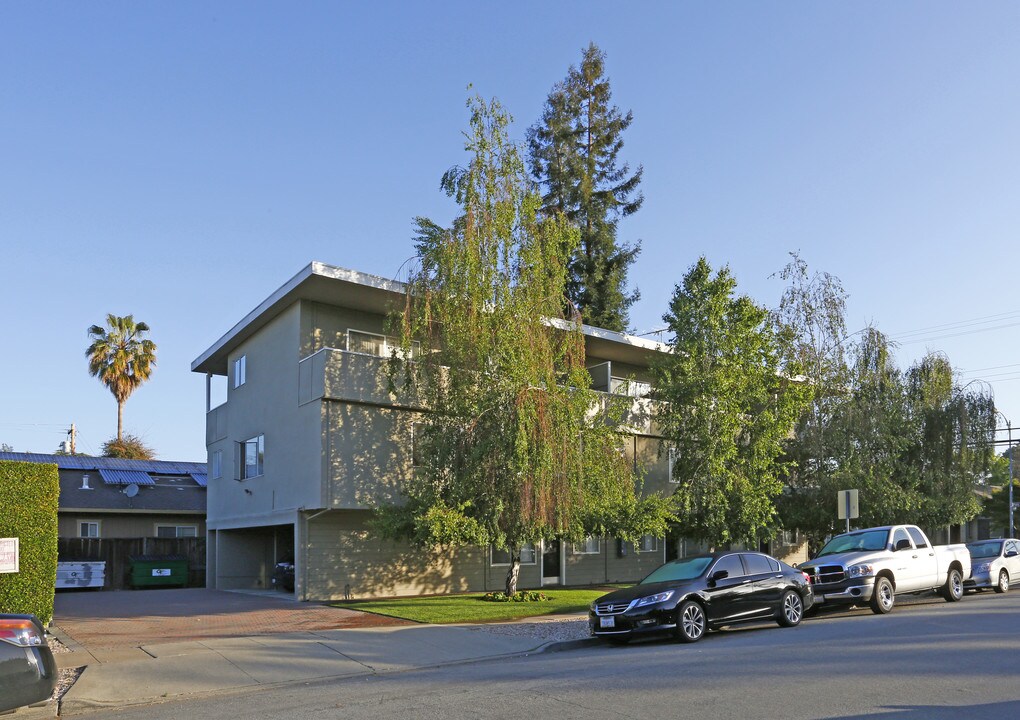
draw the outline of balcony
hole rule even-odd
[[[363,353],[329,348],[325,348],[299,361],[299,403],[303,404],[317,400],[338,400],[368,404],[411,407],[420,407],[406,391],[391,392],[387,376],[389,358]]]

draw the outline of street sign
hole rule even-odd
[[[19,573],[19,538],[0,538],[0,573]]]
[[[859,517],[858,490],[855,489],[851,490],[838,491],[838,500],[837,515],[838,519],[844,519],[848,521]]]

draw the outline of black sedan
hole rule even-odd
[[[22,706],[45,702],[52,695],[57,679],[57,668],[52,654],[46,642],[44,631],[38,620],[33,615],[16,615],[0,614],[0,714]]]
[[[683,642],[695,642],[701,639],[707,630],[739,623],[774,619],[783,627],[797,626],[814,600],[809,578],[802,572],[763,553],[731,551],[700,555],[672,561],[658,568],[633,587],[616,591],[600,598],[591,605],[589,619],[591,634],[621,644],[640,634],[670,632]]]

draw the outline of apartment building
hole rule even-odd
[[[206,440],[208,451],[208,584],[221,589],[270,588],[277,563],[295,565],[295,593],[299,599],[323,600],[502,589],[508,562],[507,554],[488,547],[431,552],[375,537],[367,524],[374,506],[400,499],[400,485],[413,471],[413,428],[422,411],[412,400],[388,391],[384,369],[394,340],[385,335],[386,315],[401,302],[405,287],[401,283],[313,261],[276,291],[192,362],[192,371],[207,374]],[[593,537],[580,544],[553,541],[524,549],[520,587],[635,581],[678,551],[678,544],[649,536],[634,544]],[[632,395],[636,407],[650,388],[649,364],[666,346],[647,339],[584,326],[587,360],[596,390]],[[646,419],[636,421],[621,438],[630,457],[645,471],[645,491],[670,491],[668,457],[659,452],[660,441]],[[227,379],[226,401],[213,408],[211,387],[217,376]]]

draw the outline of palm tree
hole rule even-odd
[[[88,360],[90,374],[98,379],[111,391],[118,403],[118,416],[117,437],[118,441],[122,439],[124,404],[133,391],[148,380],[156,364],[156,346],[151,340],[143,338],[150,328],[143,322],[135,323],[132,315],[120,317],[108,313],[106,328],[94,324],[87,331],[92,341],[85,353]]]

